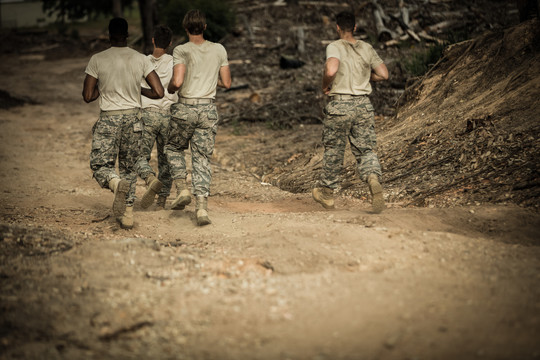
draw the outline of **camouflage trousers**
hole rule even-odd
[[[176,103],[171,106],[171,119],[170,123],[167,143],[165,147],[165,151],[170,168],[170,171],[173,179],[185,179],[187,175],[185,156],[184,152],[190,145],[192,160],[192,194],[208,196],[210,192],[210,186],[212,179],[212,174],[210,164],[210,159],[214,150],[215,138],[217,132],[218,114],[215,104],[195,105],[191,105]]]
[[[101,112],[98,120],[94,125],[92,131],[92,146],[90,156],[90,167],[93,172],[94,177],[102,188],[107,188],[110,180],[117,177],[127,180],[131,186],[126,201],[127,206],[132,206],[135,200],[136,164],[140,151],[140,142],[142,131],[142,124],[140,120],[140,109]],[[116,172],[116,160],[118,156],[118,161],[119,177]]]
[[[325,187],[336,189],[338,185],[338,179],[342,171],[347,139],[350,143],[352,152],[356,159],[357,165],[356,169],[358,175],[363,181],[367,180],[368,175],[375,174],[380,178],[382,174],[378,158],[375,152],[376,148],[376,136],[374,126],[374,109],[366,95],[345,100],[335,100],[328,103],[324,110],[325,116],[323,122],[324,127],[322,140],[324,147],[323,168],[319,183]]]
[[[147,109],[143,109],[142,113],[143,129],[141,141],[141,153],[137,163],[137,173],[142,179],[146,179],[150,174],[155,175],[154,171],[149,164],[151,157],[151,152],[156,142],[158,167],[158,179],[163,185],[158,195],[168,197],[172,186],[172,180],[169,169],[169,165],[164,151],[166,142],[170,119],[170,110]]]

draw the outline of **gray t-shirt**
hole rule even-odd
[[[371,45],[365,42],[358,40],[353,44],[345,40],[341,39],[328,44],[326,51],[326,58],[337,58],[340,62],[339,68],[333,83],[329,96],[340,94],[357,95],[371,95],[372,89],[370,82],[371,70],[383,63],[382,59],[380,58]]]
[[[101,111],[123,110],[141,107],[141,81],[148,76],[148,74],[154,70],[154,66],[146,56],[128,47],[112,47],[92,56],[85,71],[89,75],[98,80],[98,87],[100,95],[99,99],[99,103]]]
[[[220,44],[211,42],[207,40],[201,44],[197,45],[191,42],[175,47],[173,53],[174,65],[183,64],[187,67],[183,83],[178,92],[180,97],[191,98],[215,98],[216,90],[220,67],[228,65],[227,53],[224,47]]]

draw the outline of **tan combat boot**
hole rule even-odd
[[[134,224],[133,213],[133,207],[131,206],[127,206],[123,215],[119,217],[117,217],[117,220],[122,228],[125,229],[132,229]]]
[[[166,201],[167,198],[164,196],[160,195],[157,200],[156,203],[156,210],[163,210],[165,209]]]
[[[211,222],[208,216],[207,207],[207,197],[206,197],[202,195],[197,195],[196,198],[196,214],[197,224],[200,226],[211,224]]]
[[[374,174],[370,174],[367,178],[367,182],[372,196],[372,211],[375,213],[381,213],[385,207],[384,202],[383,196],[383,192],[381,184],[379,183],[378,176]]]
[[[186,183],[186,179],[178,179],[174,180],[177,191],[177,195],[171,206],[171,209],[176,210],[184,210],[185,206],[191,203],[191,194]]]
[[[149,207],[154,201],[156,195],[161,189],[163,185],[154,175],[150,174],[145,180],[147,185],[147,189],[142,198],[141,203],[141,208],[145,209]]]
[[[334,205],[333,190],[327,187],[317,187],[312,190],[312,195],[314,200],[320,203],[324,208],[329,209],[334,209],[335,207]]]
[[[113,209],[113,215],[118,218],[124,214],[126,207],[126,197],[130,187],[129,183],[125,180],[118,178],[114,178],[109,181],[109,187],[114,193],[114,197],[112,209]]]

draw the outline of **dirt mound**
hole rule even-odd
[[[426,76],[407,89],[397,115],[391,118],[378,117],[379,154],[381,158],[388,201],[401,204],[432,205],[442,206],[488,202],[493,203],[511,202],[529,206],[537,206],[540,193],[539,163],[536,156],[539,152],[539,109],[537,105],[540,97],[540,34],[538,20],[532,20],[517,26],[487,33],[474,39],[448,47],[443,57]],[[322,149],[300,154],[266,176],[265,180],[293,192],[307,192],[318,176],[321,165]],[[342,193],[359,197],[367,196],[366,188],[354,175],[354,160],[349,153],[343,175]]]
[[[25,226],[20,226],[4,224],[0,224],[0,249],[2,249],[2,256],[6,258],[12,256],[22,254],[26,256],[44,256],[70,250],[77,241],[71,238],[72,237],[59,231],[43,228],[37,228]]]

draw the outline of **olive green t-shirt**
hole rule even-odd
[[[101,111],[123,110],[141,107],[141,82],[154,68],[150,60],[144,55],[128,47],[112,47],[92,56],[85,71],[89,75],[98,80],[98,89],[100,94],[99,101]]]
[[[358,95],[368,95],[373,91],[370,83],[371,71],[383,62],[371,45],[363,41],[358,40],[353,44],[345,40],[341,39],[328,44],[326,51],[326,58],[337,58],[340,62],[339,68],[331,88],[329,95],[331,96],[339,94]]]
[[[215,43],[205,40],[203,43],[198,45],[191,42],[175,47],[173,52],[174,66],[178,64],[186,64],[186,71],[184,81],[178,92],[179,96],[186,98],[215,98],[216,90],[220,67],[229,65],[225,48],[221,44]]]

